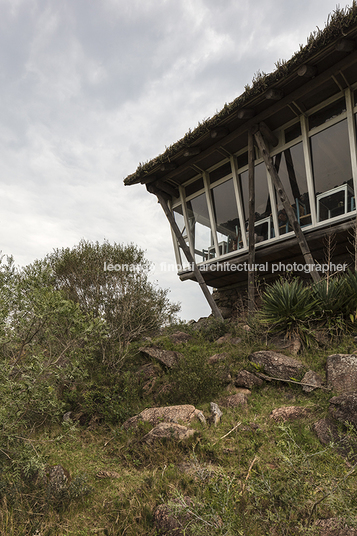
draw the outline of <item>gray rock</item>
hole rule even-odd
[[[173,505],[162,504],[156,507],[153,514],[154,524],[159,533],[166,536],[190,536],[192,533],[188,526],[191,520],[192,516],[188,513],[188,509],[194,507],[193,501],[188,497],[184,497],[181,499],[176,499],[173,503],[177,502],[177,506]],[[179,505],[183,507],[180,512],[177,510]]]
[[[302,373],[305,367],[301,362],[295,359],[273,351],[257,351],[250,355],[249,358],[252,362],[262,366],[268,375],[282,379],[298,378]]]
[[[198,411],[196,414],[196,416],[202,424],[206,424],[206,419],[202,411]]]
[[[327,383],[328,387],[338,392],[343,393],[357,391],[357,355],[351,354],[335,354],[329,356],[327,359],[326,369],[327,373]]]
[[[233,407],[237,407],[243,405],[247,405],[248,401],[248,395],[244,393],[236,393],[221,400],[220,403],[223,407],[231,408]]]
[[[48,480],[47,489],[47,493],[50,498],[58,498],[68,487],[70,480],[70,476],[69,472],[60,465],[56,465],[48,468],[47,473],[47,482]]]
[[[208,363],[213,364],[226,359],[229,357],[228,353],[224,352],[223,353],[215,354],[208,359]]]
[[[163,422],[176,423],[180,421],[185,423],[189,423],[201,412],[192,405],[176,405],[178,406],[173,406],[150,408],[145,409],[139,414],[128,419],[123,425],[124,429],[137,426],[139,422],[149,422],[155,425],[161,421]]]
[[[212,416],[212,421],[215,426],[219,423],[221,418],[223,415],[222,411],[221,411],[216,403],[212,402],[210,404],[210,408]]]
[[[276,421],[282,421],[293,420],[304,417],[309,413],[309,409],[307,408],[296,406],[287,406],[285,407],[277,408],[272,411],[269,417]]]
[[[241,338],[237,337],[232,337],[232,335],[228,333],[226,334],[214,342],[219,345],[226,344],[231,344],[236,345],[240,343],[241,342]]]
[[[73,412],[71,411],[69,411],[65,413],[62,418],[63,422],[68,422],[73,419]]]
[[[331,442],[339,442],[339,437],[337,425],[330,419],[324,418],[313,424],[313,428],[318,438],[323,445],[327,445]]]
[[[170,339],[176,344],[186,343],[193,338],[192,337],[190,334],[178,331],[170,335]]]
[[[153,346],[151,347],[143,347],[139,348],[140,352],[149,357],[155,359],[169,368],[172,368],[180,359],[184,358],[183,354],[175,351],[170,351],[162,349],[158,347]]]
[[[303,386],[303,391],[306,392],[310,392],[317,388],[322,386],[323,384],[322,378],[316,372],[309,370],[311,371],[306,372],[306,373],[300,382],[308,384],[317,386],[316,387],[312,387],[307,385]]]
[[[239,372],[234,382],[237,387],[241,387],[250,388],[263,385],[263,380],[259,378],[255,375],[252,373],[245,370]]]
[[[331,398],[330,401],[329,412],[332,417],[343,424],[347,422],[351,423],[357,431],[357,392],[352,393],[344,394]]]
[[[196,430],[190,429],[185,426],[174,423],[161,422],[143,437],[142,441],[146,443],[151,444],[158,440],[165,438],[172,438],[181,441],[193,436]]]

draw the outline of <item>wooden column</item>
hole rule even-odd
[[[199,284],[211,308],[213,316],[223,322],[223,317],[209,290],[199,269],[182,235],[171,211],[170,210],[164,197],[156,188],[153,192],[157,197],[160,204],[163,209],[165,214],[176,237],[188,261],[192,267],[197,281]]]
[[[248,272],[248,314],[252,314],[255,310],[255,272],[254,268],[255,260],[255,185],[254,154],[254,140],[252,131],[248,130],[248,166],[249,194],[249,235]]]
[[[257,128],[254,132],[254,136],[264,161],[284,208],[290,223],[294,231],[302,253],[304,257],[305,263],[312,266],[310,273],[314,282],[320,281],[320,274],[315,269],[315,264],[305,237],[302,231],[294,211],[286,194],[285,190],[275,167],[261,132]]]

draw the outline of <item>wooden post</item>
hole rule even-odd
[[[314,282],[320,281],[320,274],[315,269],[315,264],[305,237],[302,231],[294,211],[286,194],[285,190],[278,174],[272,160],[262,134],[259,130],[254,131],[254,136],[264,161],[284,208],[290,223],[294,231],[306,264],[311,266],[310,274]]]
[[[188,261],[193,268],[194,273],[197,280],[211,308],[214,317],[222,321],[223,321],[223,317],[207,286],[201,273],[181,233],[172,213],[171,212],[163,196],[156,188],[153,192],[157,197],[160,204],[163,209],[166,216],[177,239]]]
[[[255,307],[255,272],[254,268],[255,260],[255,189],[254,151],[254,140],[252,131],[248,130],[248,166],[249,194],[249,242],[248,265],[248,314],[253,314]]]

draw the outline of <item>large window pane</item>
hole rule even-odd
[[[271,206],[269,193],[268,189],[266,168],[263,162],[255,166],[255,199],[256,241],[259,242],[269,239],[273,236],[273,228],[271,218]],[[243,199],[243,203],[246,231],[248,234],[249,204],[249,195],[248,172],[247,170],[239,175],[240,182]]]
[[[328,121],[346,111],[346,105],[344,97],[316,112],[309,117],[309,128],[311,129],[323,124]]]
[[[347,120],[344,120],[311,137],[311,148],[315,188],[317,207],[317,218],[319,222],[348,212],[354,209],[353,202],[354,196],[351,164],[349,143],[347,125]]]
[[[204,193],[187,202],[188,217],[189,221],[189,231],[194,249],[196,262],[201,262],[215,257],[215,249],[213,243],[209,217],[207,203],[205,194]]]
[[[175,221],[176,222],[183,237],[187,245],[189,244],[188,239],[188,233],[185,225],[182,206],[181,204],[173,209],[173,213]],[[183,252],[180,246],[179,247],[179,252],[180,256],[179,263],[183,269],[184,268],[189,264],[184,253]]]
[[[311,224],[311,215],[308,191],[303,151],[302,142],[278,154],[275,158],[275,166],[291,205],[294,209],[298,220],[301,226],[305,226]],[[279,230],[279,234],[284,234],[292,230],[290,225],[284,208],[278,195],[276,194],[278,214]]]
[[[234,189],[233,183],[233,179],[231,179],[215,187],[211,190],[217,231],[217,236],[220,250],[220,254],[222,254],[239,249],[243,246],[242,238]]]

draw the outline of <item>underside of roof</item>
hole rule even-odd
[[[251,86],[247,86],[245,92],[231,103],[225,105],[221,111],[213,117],[199,124],[193,131],[189,131],[183,138],[167,148],[165,152],[147,163],[139,165],[135,173],[128,176],[123,182],[127,185],[138,184],[165,184],[166,188],[172,188],[174,197],[175,187],[184,183],[196,175],[201,170],[207,170],[229,155],[236,153],[247,145],[247,130],[258,121],[265,121],[271,131],[273,131],[339,91],[357,82],[357,71],[355,67],[357,56],[357,1],[350,8],[338,9],[330,15],[325,28],[310,35],[307,45],[303,47],[287,62],[280,62],[273,73],[256,75]]]

